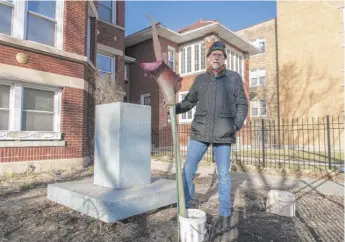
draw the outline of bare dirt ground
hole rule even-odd
[[[47,200],[47,184],[55,182],[53,173],[42,173],[40,174],[32,174],[0,177],[0,241],[111,241],[160,242],[177,241],[176,206],[168,206],[153,212],[136,216],[111,224],[104,223]],[[265,207],[267,188],[257,189],[241,189],[235,185],[232,191],[233,204],[234,209],[232,219],[232,230],[226,234],[218,235],[213,241],[240,241],[247,242],[262,241],[273,242],[296,241],[318,241],[333,242],[344,241],[344,198],[340,196],[326,196],[313,191],[307,193],[293,191],[297,200],[295,217],[283,217],[265,212]],[[207,212],[216,210],[218,206],[217,200],[207,200],[197,191],[214,182],[213,179],[196,180],[197,197],[201,200],[200,208]],[[94,170],[86,168],[81,170],[66,171],[62,173],[62,181],[78,180],[92,177]],[[174,175],[154,171],[153,176],[175,179]],[[213,217],[208,214],[208,225]]]

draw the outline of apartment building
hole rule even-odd
[[[29,169],[37,171],[86,165],[93,157],[93,122],[92,95],[97,72],[112,74],[125,88],[125,63],[132,63],[134,59],[124,56],[125,5],[124,1],[48,1],[0,0],[0,7],[0,148],[0,173],[13,172],[23,172]]]
[[[251,120],[260,119],[265,119],[276,120],[278,117],[278,94],[277,71],[276,30],[276,19],[272,19],[243,29],[236,32],[240,36],[254,45],[261,50],[261,53],[251,56],[249,60],[249,78],[250,100],[250,114]]]
[[[207,61],[206,54],[209,48],[214,41],[221,40],[225,42],[227,47],[226,51],[228,56],[226,64],[229,69],[236,71],[242,76],[244,87],[249,100],[249,89],[248,85],[249,79],[248,60],[250,55],[254,55],[260,53],[258,49],[217,21],[198,20],[199,21],[184,28],[176,31],[168,28],[160,23],[156,25],[163,53],[165,55],[167,64],[183,78],[181,90],[177,94],[177,102],[182,101],[193,83],[196,76],[201,73],[206,71],[207,65]],[[162,146],[169,145],[164,143],[170,141],[170,137],[161,137],[169,133],[164,130],[170,126],[167,112],[163,104],[163,98],[155,81],[144,76],[144,71],[138,66],[142,62],[146,62],[155,61],[153,47],[151,26],[131,35],[127,36],[125,41],[126,55],[133,57],[137,60],[130,68],[131,77],[130,80],[130,95],[129,102],[147,105],[151,105],[152,109],[152,119],[153,129],[156,145]],[[178,115],[178,122],[180,126],[190,126],[193,119],[195,108],[186,113]],[[180,143],[186,143],[185,136],[181,136]]]
[[[281,118],[321,118],[327,115],[334,116],[343,116],[344,106],[344,47],[345,43],[344,38],[344,1],[314,1],[310,2],[304,1],[277,1],[277,37],[279,98],[280,114]]]

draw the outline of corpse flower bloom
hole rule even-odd
[[[176,100],[176,92],[181,89],[181,84],[182,78],[173,71],[171,69],[163,60],[149,63],[142,63],[141,62],[140,67],[144,69],[146,75],[150,77],[155,79],[163,95],[164,99],[168,105],[172,105],[175,104]]]
[[[156,62],[142,63],[138,65],[145,71],[145,75],[155,79],[163,95],[164,101],[165,99],[166,104],[170,105],[174,105],[176,100],[176,92],[181,89],[181,84],[182,78],[178,75],[164,62],[160,44],[156,28],[156,24],[151,20],[150,16],[146,15],[152,25],[152,30],[154,53],[155,51]]]

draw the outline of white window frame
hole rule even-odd
[[[266,49],[267,45],[266,47],[266,42],[265,38],[258,38],[254,40],[252,40],[248,41],[261,51],[263,52],[261,53],[258,54],[262,54],[266,52]],[[265,44],[265,51],[262,51],[262,48],[260,46],[260,42],[264,42]]]
[[[168,60],[167,60],[169,64],[169,53],[172,52],[172,56],[173,60],[172,59],[173,65],[171,66],[173,66],[172,70],[175,71],[176,69],[176,49],[170,46],[168,46],[168,54],[167,56]]]
[[[206,71],[206,46],[206,42],[204,41],[200,41],[189,44],[180,46],[179,49],[179,72],[181,77],[183,76],[187,76],[192,75]],[[191,70],[189,73],[187,70],[187,48],[191,47]],[[195,71],[195,46],[199,46],[199,60],[198,58],[199,66],[199,70]],[[201,50],[201,45],[204,44],[205,46],[205,57],[204,55],[205,67],[203,68],[201,68],[202,59]],[[186,72],[182,73],[182,52],[181,54],[182,49],[185,49],[185,71]]]
[[[0,83],[0,85],[4,85],[9,87],[9,107],[7,108],[0,108],[0,110],[7,110],[9,113],[8,128],[10,131],[11,121],[10,123],[11,117],[11,100],[12,90],[12,86],[10,84],[4,83]],[[8,131],[6,130],[1,130],[0,128],[0,132],[4,131]]]
[[[10,93],[9,130],[0,131],[0,140],[61,140],[61,110],[62,92],[62,88],[45,86],[25,83],[26,82],[15,82],[3,80],[0,80],[0,84],[10,86]],[[46,91],[54,91],[54,108],[53,131],[21,131],[22,123],[23,99],[24,92],[24,88],[29,88]]]
[[[115,24],[117,24],[116,19],[117,15],[116,8],[117,1],[115,0],[110,1],[112,2],[112,21],[109,23]],[[103,22],[108,23],[110,22],[107,21],[101,18],[101,15],[99,11],[98,12],[98,18],[100,19],[97,19]],[[98,1],[98,4],[102,4],[101,1]]]
[[[227,45],[226,48],[227,58],[225,62],[227,69],[235,71],[241,75],[243,83],[244,81],[244,54],[231,47]],[[238,70],[236,70],[236,64],[234,64],[234,68],[231,67],[232,63],[236,63],[233,61],[235,60],[237,60],[237,64]],[[231,53],[234,53],[234,57],[233,59]],[[236,59],[236,54],[239,57]],[[240,57],[242,57],[242,61],[241,59]]]
[[[28,10],[28,0],[13,0],[13,3],[7,2],[1,2],[0,4],[4,4],[4,5],[13,7],[12,18],[12,27],[11,36],[20,39],[39,44],[45,46],[54,47],[58,49],[63,50],[63,35],[64,13],[64,1],[56,0],[56,7],[55,20],[37,13],[32,12]],[[56,23],[55,28],[55,33],[54,44],[53,46],[44,44],[30,40],[27,40],[27,21],[29,13],[42,18],[47,19]]]
[[[115,78],[116,66],[116,60],[115,55],[109,54],[102,52],[97,52],[96,55],[96,66],[97,64],[97,55],[100,55],[110,58],[112,63],[111,64],[111,72],[109,73],[110,72],[105,72],[99,69],[97,65],[97,68],[99,72],[108,73],[110,74],[112,78]]]
[[[266,117],[268,112],[268,104],[266,99],[262,99],[260,100],[252,100],[250,103],[250,107],[251,105],[250,111],[251,117]],[[261,103],[261,101],[265,101],[266,105],[266,113],[265,115],[261,115],[262,108]],[[253,112],[252,107],[255,105],[257,105],[258,109],[258,115],[254,115]]]
[[[151,94],[149,93],[143,93],[145,94],[141,94],[140,100],[140,104],[142,105],[146,105],[144,103],[144,98],[146,97],[150,97],[150,107],[152,105],[151,100]]]
[[[249,83],[250,87],[265,86],[266,84],[267,79],[266,74],[266,68],[258,68],[256,69],[252,69],[250,70],[250,74]],[[263,84],[260,83],[260,79],[261,77],[265,77],[265,80]],[[256,84],[252,84],[252,78],[256,78],[257,81]]]
[[[128,77],[129,71],[129,63],[128,65],[125,61],[124,66],[124,80],[127,81],[129,80],[129,75]]]
[[[12,8],[12,12],[11,27],[11,31],[10,36],[14,35],[13,34],[14,23],[15,21],[14,22],[15,17],[14,19],[15,11],[15,4],[14,2],[2,1],[0,0],[0,5],[4,5],[5,6],[10,7]],[[0,34],[4,34],[5,33],[0,33]]]
[[[183,115],[181,114],[179,114],[179,123],[180,123],[184,124],[182,123],[188,124],[192,122],[193,121],[196,109],[195,105],[191,110],[185,113],[186,117],[187,115],[187,113],[191,111],[192,113],[191,118],[183,118]],[[183,101],[184,100],[183,96],[188,94],[188,91],[182,91],[178,93],[179,102]]]

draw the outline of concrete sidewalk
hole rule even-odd
[[[270,189],[289,190],[295,193],[299,192],[302,193],[317,192],[324,195],[333,195],[344,196],[344,183],[335,181],[321,179],[319,180],[305,179],[301,179],[290,177],[275,176],[271,175],[262,174],[255,172],[250,173],[236,172],[230,172],[231,175],[232,185],[237,187],[238,186],[245,189],[251,187],[266,187]],[[175,163],[164,162],[157,160],[152,160],[151,167],[152,170],[175,173]],[[211,167],[200,167],[197,171],[199,177],[210,177],[216,173],[215,168]]]

